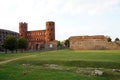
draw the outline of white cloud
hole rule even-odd
[[[18,31],[18,23],[19,21],[23,21],[28,22],[31,27],[28,28],[32,29],[36,29],[35,28],[45,24],[45,21],[50,20],[57,20],[59,15],[60,17],[61,15],[61,20],[64,20],[65,15],[72,17],[71,15],[83,15],[84,13],[84,17],[86,14],[87,16],[101,15],[109,11],[113,11],[115,8],[119,6],[120,2],[120,0],[0,0],[0,28],[10,29],[11,30]],[[67,26],[62,25],[63,27],[63,28]],[[62,34],[61,31],[60,32],[56,32]],[[60,28],[62,27],[58,25]],[[78,25],[80,25],[79,22]],[[45,28],[45,26],[42,27]],[[59,23],[62,24],[64,23]],[[65,23],[67,23],[66,21]],[[97,26],[96,24],[95,26]],[[71,32],[70,30],[69,32]],[[36,27],[33,27],[34,26]],[[76,32],[77,34],[77,31]],[[64,33],[63,34],[64,36]]]
[[[110,10],[120,3],[120,0],[67,0],[65,4],[64,2],[64,5],[62,9],[62,13],[73,14],[73,15],[83,13],[91,15],[95,15],[104,13],[106,10]]]
[[[81,14],[82,12],[82,14],[86,13],[84,14],[94,15],[103,13],[107,10],[111,10],[113,8],[118,4],[120,3],[120,0],[0,0],[0,5],[1,15],[8,15],[13,14],[13,15],[25,17],[26,16],[30,17],[34,17],[37,16],[35,17],[41,16],[45,17],[49,15],[49,16],[51,15],[64,14],[68,14],[72,15]]]

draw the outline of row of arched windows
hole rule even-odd
[[[45,41],[45,38],[29,38],[26,40],[31,41]]]
[[[27,33],[27,36],[33,36],[31,35],[38,36],[44,36],[45,34],[45,32],[37,32],[35,33]]]

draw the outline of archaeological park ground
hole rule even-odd
[[[0,54],[0,80],[120,80],[120,50],[72,50],[67,49],[63,50],[45,51],[26,52],[22,53],[16,53]]]
[[[120,80],[120,41],[110,42],[108,42],[106,36],[102,35],[84,36],[71,36],[70,39],[70,49],[65,49],[57,50],[57,41],[55,38],[55,22],[51,21],[47,21],[49,22],[46,22],[46,28],[43,30],[28,31],[27,23],[20,22],[19,25],[19,33],[14,32],[7,30],[0,29],[0,45],[2,46],[4,42],[5,37],[9,34],[15,36],[16,38],[21,37],[25,38],[28,42],[28,51],[21,53],[22,52],[13,53],[9,53],[5,54],[2,52],[0,52],[0,80]],[[32,52],[27,52],[30,51]]]

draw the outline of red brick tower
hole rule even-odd
[[[19,24],[19,36],[22,37],[26,38],[27,36],[27,23],[23,22],[25,23],[21,22]]]
[[[46,42],[53,41],[55,40],[55,22],[51,21],[47,21],[49,22],[46,22],[46,37],[45,38]]]

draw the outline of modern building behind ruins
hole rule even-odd
[[[77,50],[105,50],[105,49],[109,50],[114,49],[115,50],[116,49],[120,49],[120,42],[108,42],[106,37],[102,35],[98,35],[94,36],[76,36],[70,37],[70,49]]]
[[[47,21],[49,22],[46,22],[46,29],[44,30],[38,30],[32,31],[28,31],[28,25],[27,27],[28,24],[24,22],[25,23],[21,22],[19,24],[19,36],[22,37],[26,38],[28,42],[28,49],[37,49],[35,50],[44,48],[49,49],[51,48],[52,49],[56,49],[57,47],[57,42],[55,40],[55,22],[51,21]]]
[[[2,29],[0,29],[0,47],[2,47],[4,43],[4,41],[6,37],[6,36],[11,35],[17,38],[18,38],[18,33],[13,31]]]

